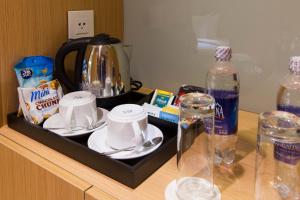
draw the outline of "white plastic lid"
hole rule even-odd
[[[147,115],[143,107],[135,104],[124,104],[115,107],[109,112],[108,117],[109,118],[114,121],[125,122],[131,122],[143,118]]]
[[[69,106],[71,105],[76,106],[85,104],[95,100],[96,98],[97,97],[90,92],[84,91],[76,91],[78,92],[73,92],[69,93],[62,97],[62,99],[60,101],[60,105],[65,106]]]
[[[229,61],[231,59],[232,55],[232,51],[231,47],[227,46],[220,46],[216,48],[215,54],[215,58],[219,61]]]
[[[300,56],[292,56],[294,57],[290,57],[289,70],[292,72],[300,72]]]

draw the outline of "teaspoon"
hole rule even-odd
[[[142,147],[147,148],[145,149],[155,146],[161,142],[163,138],[161,137],[156,137],[149,140],[142,144]],[[132,150],[136,148],[136,146],[130,146],[132,147],[122,148],[124,149],[119,149],[107,152],[100,153],[103,155],[110,155],[124,151],[128,151]]]

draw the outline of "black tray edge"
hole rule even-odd
[[[134,178],[132,173],[132,169],[125,164],[117,160],[115,160],[105,156],[103,156],[96,152],[67,138],[62,137],[35,125],[32,124],[22,119],[17,117],[16,113],[11,113],[7,115],[8,127],[9,127],[49,147],[71,158],[104,174],[109,177],[118,181],[130,187],[136,187],[131,180],[135,179]],[[91,162],[96,155],[96,157],[101,156],[105,161],[106,167],[96,165],[97,162]],[[113,170],[122,173],[116,174],[112,174],[109,172]],[[113,169],[112,166],[116,166],[117,169]],[[78,157],[86,158],[79,160]],[[123,170],[125,166],[127,170]]]
[[[135,176],[134,181],[135,179],[135,185],[138,185],[146,179],[143,180],[139,178],[142,174],[147,177],[148,177],[152,174],[169,160],[176,154],[177,150],[177,137],[173,137],[164,144],[164,148],[159,148],[157,149],[155,154],[151,154],[147,157],[135,167]],[[149,121],[153,124],[159,124],[165,126],[171,126],[171,128],[177,130],[177,124],[170,122],[165,121],[151,116],[149,116]],[[145,165],[142,164],[150,160],[151,160],[151,164],[149,167],[149,163],[146,168]]]
[[[29,123],[25,119],[17,117],[17,113],[15,112],[7,115],[8,127],[9,127],[59,152],[101,173],[134,189],[139,185],[171,158],[176,152],[177,137],[173,137],[165,143],[163,148],[158,148],[156,154],[151,154],[144,158],[143,160],[133,167],[131,167],[121,162],[102,155],[94,151],[67,138],[55,134],[36,125]],[[177,124],[169,122],[153,117],[149,116],[149,121],[155,125],[159,124],[166,127],[170,126],[176,131]],[[101,166],[97,165],[97,161],[92,161],[100,156],[105,162],[105,166]],[[148,162],[151,160],[150,165],[142,165]],[[78,159],[78,156],[84,158],[86,159]],[[118,172],[116,173],[111,173],[111,171]]]
[[[176,152],[177,137],[173,136],[169,140],[156,150],[157,153],[151,154],[147,156],[135,166],[131,167],[120,161],[102,155],[92,150],[85,146],[65,137],[60,136],[31,123],[22,118],[17,117],[16,112],[7,114],[8,127],[13,129],[32,139],[37,141],[81,163],[133,189],[139,185],[171,158]],[[149,116],[149,122],[157,126],[163,125],[166,130],[172,130],[172,135],[177,129],[177,124],[169,122],[153,117]],[[138,92],[132,92],[134,98],[139,98],[139,100],[134,103],[141,105],[145,102],[150,102],[154,92],[146,95]],[[100,159],[105,162],[101,162],[101,166],[98,165]],[[110,172],[114,170],[114,174]],[[95,161],[96,158],[99,161]],[[151,161],[149,166],[149,160]],[[171,128],[166,128],[170,126]]]

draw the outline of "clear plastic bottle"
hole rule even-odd
[[[206,85],[207,93],[214,97],[216,102],[215,111],[215,164],[219,165],[223,163],[228,164],[233,164],[235,157],[235,148],[237,140],[238,121],[239,89],[239,77],[237,71],[233,67],[230,62],[232,51],[230,47],[225,46],[217,47],[215,55],[216,61],[215,65],[208,71],[206,79]]]
[[[285,76],[284,80],[281,82],[279,90],[277,96],[277,109],[283,111],[289,112],[294,114],[298,116],[300,116],[300,56],[290,57],[289,74]]]
[[[275,143],[274,148],[275,165],[276,175],[274,179],[273,187],[277,189],[281,197],[288,200],[292,199],[299,200],[300,198],[300,142],[300,135],[298,132],[298,142],[287,142],[289,141],[279,142]],[[289,72],[281,83],[277,95],[277,109],[283,111],[289,112],[294,114],[300,117],[300,56],[295,56],[290,58]],[[289,123],[283,123],[284,126],[288,128]]]
[[[293,114],[281,111],[273,111],[271,112],[265,112],[260,114],[259,117],[256,154],[256,173],[255,192],[256,200],[263,200],[267,199],[276,200],[300,200],[300,137],[299,133],[300,123],[300,118]]]

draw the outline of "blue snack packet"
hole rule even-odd
[[[29,57],[26,57],[19,61],[20,62],[14,66],[16,67],[14,67],[18,81],[20,87],[25,88],[32,87],[36,87],[53,79],[53,59],[49,57],[41,56],[33,56]]]

